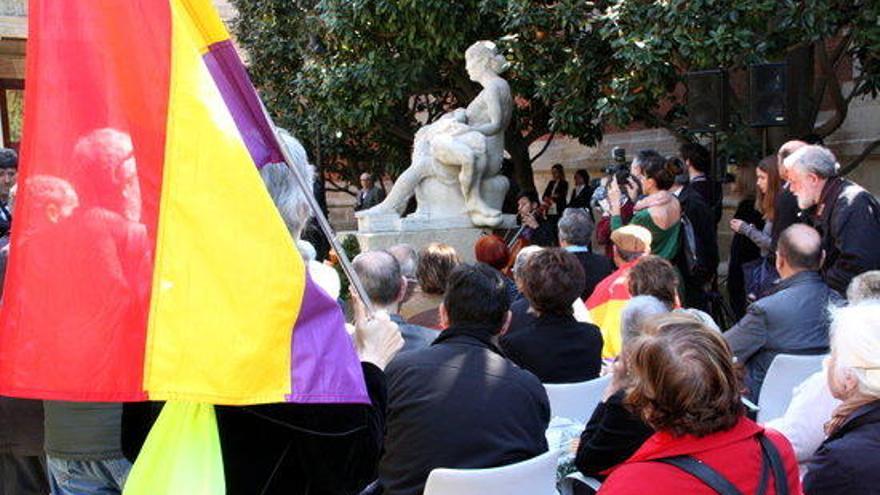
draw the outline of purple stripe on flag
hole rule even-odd
[[[307,275],[301,310],[293,330],[291,371],[292,379],[292,393],[286,397],[287,402],[310,403],[369,403],[362,368],[350,337],[345,330],[343,315],[337,303]]]
[[[276,146],[272,129],[264,114],[262,104],[231,41],[227,40],[213,44],[204,56],[204,61],[224,100],[231,113],[236,125],[257,168],[262,168],[266,163],[282,162],[283,158]]]

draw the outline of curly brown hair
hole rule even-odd
[[[428,245],[421,250],[419,254],[419,261],[416,276],[423,292],[431,294],[443,294],[445,291],[449,275],[452,271],[460,262],[458,255],[453,247],[443,243],[437,243],[436,242]]]
[[[721,334],[707,327],[692,315],[672,313],[661,317],[631,344],[627,357],[629,380],[625,402],[631,410],[657,431],[666,431],[678,436],[690,434],[700,437],[732,428],[745,413],[740,398],[743,390],[740,373],[733,361],[733,355]]]
[[[669,261],[656,255],[648,255],[639,260],[631,269],[628,276],[628,288],[631,296],[645,295],[654,296],[668,306],[670,310],[676,306],[676,298],[679,282],[677,271]]]
[[[572,304],[582,293],[585,282],[585,277],[583,268],[576,256],[560,248],[548,248],[537,252],[528,257],[521,271],[518,275],[523,293],[533,309],[542,314],[571,315],[573,311]]]

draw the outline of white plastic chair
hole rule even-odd
[[[603,393],[611,379],[611,374],[584,382],[565,384],[544,384],[549,400],[551,411],[551,416],[557,416],[571,419],[581,423],[586,423],[601,400]]]
[[[558,495],[556,488],[557,461],[561,451],[555,450],[525,461],[497,468],[481,469],[456,469],[438,468],[430,471],[423,495],[482,495],[493,494],[516,495]]]
[[[785,412],[792,398],[793,389],[813,374],[822,369],[822,364],[827,355],[801,355],[779,354],[774,359],[765,376],[760,393],[758,407],[757,422],[762,424],[782,416]]]
[[[574,495],[575,491],[577,485],[585,485],[598,492],[601,486],[601,482],[594,478],[585,476],[577,471],[566,476],[559,484],[559,490],[561,495]]]

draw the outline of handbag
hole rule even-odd
[[[747,297],[748,301],[754,301],[760,299],[768,294],[774,283],[780,277],[775,267],[771,262],[769,257],[762,257],[762,258],[745,263],[742,266]]]

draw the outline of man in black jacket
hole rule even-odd
[[[709,205],[696,190],[692,184],[674,186],[672,191],[679,199],[683,215],[690,223],[693,229],[696,252],[696,263],[691,271],[684,256],[684,250],[680,249],[675,261],[684,278],[684,305],[688,307],[708,311],[708,292],[716,275],[719,261],[717,226]]]
[[[802,146],[784,161],[793,192],[797,197],[799,207],[803,210],[814,209],[807,219],[820,232],[825,255],[820,272],[827,285],[843,294],[852,278],[863,272],[880,268],[880,204],[874,196],[857,184],[837,176],[838,163],[834,155],[826,148],[814,145]]]
[[[451,274],[440,313],[447,327],[429,348],[402,354],[388,366],[388,415],[385,451],[379,466],[379,480],[386,495],[418,495],[422,493],[429,473],[436,468],[489,468],[519,462],[539,455],[547,450],[545,432],[551,415],[545,390],[536,377],[507,360],[495,344],[495,336],[507,326],[510,318],[508,294],[501,274],[486,265],[459,265]]]
[[[699,195],[707,205],[711,206],[712,218],[716,224],[720,221],[722,214],[722,201],[723,191],[721,182],[707,176],[712,165],[711,160],[711,155],[705,147],[697,143],[686,143],[680,147],[680,154],[689,178],[688,183],[695,193]]]

